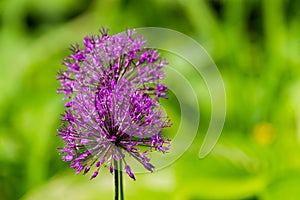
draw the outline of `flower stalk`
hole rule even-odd
[[[114,160],[114,174],[115,190],[115,200],[119,200],[119,181],[118,174],[119,176],[118,171],[118,161]]]
[[[121,169],[122,169],[122,162],[120,159],[119,164],[119,170],[120,168],[119,172],[120,186],[120,199],[123,200],[124,200],[123,184],[123,173]]]

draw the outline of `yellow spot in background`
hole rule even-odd
[[[261,122],[263,123],[256,124],[253,129],[253,137],[256,142],[261,145],[266,146],[272,144],[275,138],[275,132],[273,124],[265,122]]]

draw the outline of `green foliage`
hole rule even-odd
[[[300,199],[298,189],[300,173],[300,107],[299,102],[300,74],[300,23],[300,1],[292,0],[246,0],[242,1],[230,0],[174,0],[151,0],[147,1],[119,0],[91,0],[85,1],[57,0],[53,1],[23,0],[1,0],[0,5],[0,176],[0,199],[10,200],[17,199],[31,200],[38,199],[111,199],[113,195],[113,178],[103,170],[96,181],[88,181],[88,177],[76,176],[66,163],[62,162],[56,150],[61,143],[55,136],[63,106],[62,96],[56,95],[57,82],[55,78],[62,58],[69,54],[67,50],[70,44],[81,42],[84,35],[94,33],[102,26],[111,28],[111,33],[121,32],[126,28],[150,26],[159,26],[174,29],[190,36],[202,44],[215,61],[225,82],[227,97],[227,118],[221,138],[211,154],[203,160],[198,159],[199,149],[210,119],[210,102],[207,90],[201,77],[195,76],[191,68],[182,61],[174,59],[177,64],[182,66],[182,73],[186,75],[199,92],[201,115],[199,134],[185,154],[172,165],[151,175],[145,174],[137,176],[137,183],[125,179],[125,194],[128,199],[231,199]],[[177,130],[180,118],[180,111],[175,96],[171,95],[169,102],[164,102],[175,126],[167,134]]]

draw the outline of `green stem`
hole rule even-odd
[[[122,161],[120,158],[119,163],[119,169],[120,183],[120,194],[121,200],[124,200],[123,185],[123,180],[122,165]]]
[[[118,200],[119,194],[119,186],[118,181],[119,183],[118,176],[118,163],[115,159],[114,161],[114,174],[115,188],[115,200]]]

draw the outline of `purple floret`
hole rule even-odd
[[[82,172],[86,175],[93,165],[95,169],[90,179],[97,177],[101,165],[108,165],[112,174],[114,170],[113,160],[124,162],[124,170],[131,178],[136,180],[126,160],[126,155],[134,158],[148,170],[152,172],[154,168],[148,156],[148,152],[155,150],[165,153],[169,148],[170,140],[162,135],[162,129],[171,125],[168,119],[163,113],[158,98],[167,98],[167,87],[160,82],[164,77],[163,69],[167,64],[160,56],[156,50],[145,47],[145,40],[141,37],[135,37],[135,30],[129,30],[125,33],[109,36],[106,30],[102,30],[100,36],[84,37],[84,46],[81,50],[78,44],[71,47],[72,54],[62,62],[69,69],[60,71],[57,77],[61,84],[58,93],[64,93],[67,100],[65,107],[65,112],[60,119],[64,122],[58,132],[65,144],[60,150],[63,160],[71,163],[71,168],[76,168],[76,174]],[[143,146],[143,151],[139,149]]]

